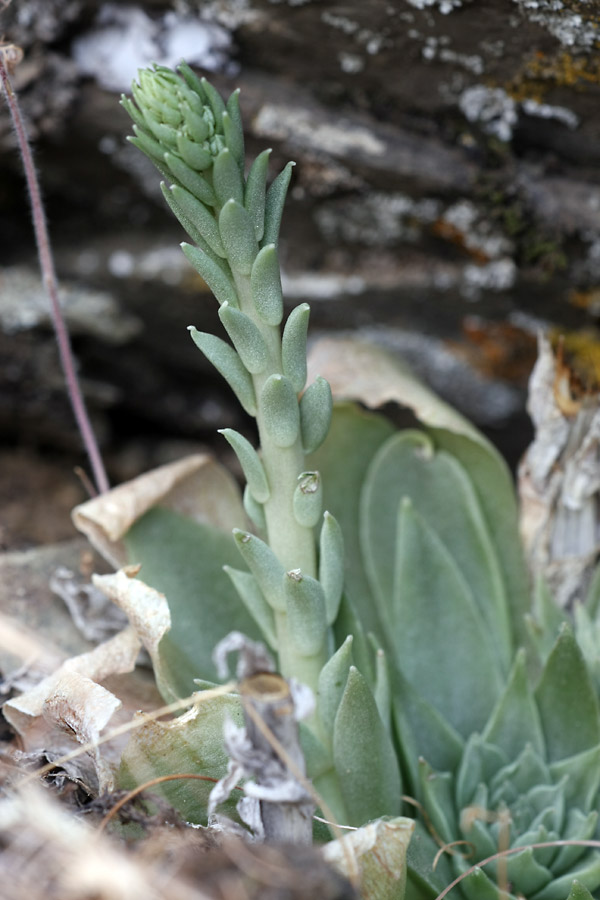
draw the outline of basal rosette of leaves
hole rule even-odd
[[[524,652],[518,655],[506,687],[481,734],[473,733],[465,742],[456,766],[451,770],[436,770],[423,758],[419,764],[418,796],[428,817],[428,832],[422,824],[409,849],[410,887],[406,896],[433,897],[447,884],[478,861],[510,848],[525,848],[468,874],[455,889],[457,895],[473,900],[483,897],[526,897],[530,900],[564,900],[569,897],[592,897],[600,886],[600,853],[582,845],[530,849],[533,844],[562,840],[583,842],[598,838],[598,813],[600,777],[600,719],[595,689],[581,652],[568,626],[564,627],[547,660],[537,687],[532,691],[526,671]],[[453,844],[434,871],[431,862],[440,844]]]

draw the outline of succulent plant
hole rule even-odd
[[[596,692],[580,650],[569,628],[565,626],[548,658],[535,691],[530,688],[523,651],[517,657],[506,686],[483,729],[468,736],[455,766],[441,770],[428,764],[425,747],[419,764],[417,792],[429,830],[421,825],[409,849],[410,882],[407,896],[436,896],[443,887],[474,864],[508,848],[524,848],[466,876],[454,891],[467,899],[500,896],[540,900],[566,900],[577,882],[577,896],[588,897],[600,886],[600,853],[582,844],[531,849],[531,845],[563,840],[585,842],[597,837],[600,776],[600,719]],[[449,847],[435,872],[431,864],[440,845]]]
[[[301,303],[285,320],[277,251],[280,219],[291,172],[289,163],[266,190],[269,150],[260,154],[245,174],[243,135],[236,92],[225,104],[211,85],[182,64],[178,74],[158,67],[140,73],[133,100],[122,99],[135,124],[135,142],[171,183],[162,192],[194,244],[182,244],[184,253],[216,295],[221,320],[231,342],[190,328],[194,342],[228,382],[246,412],[256,419],[261,448],[230,428],[221,432],[238,456],[246,481],[243,505],[230,497],[221,501],[239,522],[233,541],[203,513],[199,522],[158,508],[137,520],[124,539],[132,562],[142,562],[142,579],[168,596],[171,626],[156,646],[154,657],[165,697],[182,696],[216,678],[210,653],[217,640],[234,627],[264,641],[276,652],[282,673],[307,683],[316,694],[316,710],[301,736],[310,776],[340,823],[355,825],[400,811],[403,790],[422,811],[410,851],[406,898],[431,898],[474,862],[504,848],[523,846],[523,851],[465,877],[456,890],[469,899],[506,896],[539,900],[585,897],[600,887],[600,856],[587,847],[528,849],[528,844],[556,839],[588,840],[596,834],[600,776],[600,715],[588,664],[568,626],[556,637],[557,622],[547,603],[538,635],[541,674],[532,688],[536,663],[525,624],[531,595],[519,537],[516,501],[511,476],[498,454],[479,433],[378,349],[344,343],[317,361],[342,396],[362,402],[332,405],[330,384],[320,375],[307,380],[306,341],[309,307]],[[192,720],[164,727],[161,735],[139,731],[124,754],[123,782],[178,770],[219,771],[216,747],[224,713],[236,707],[231,695]],[[383,415],[363,409],[392,401],[412,408],[424,429],[399,431]],[[206,795],[171,795],[190,821],[201,821]],[[454,842],[436,865],[438,848]]]
[[[338,619],[343,590],[344,552],[341,530],[334,516],[323,508],[322,475],[305,460],[326,438],[333,409],[328,381],[317,376],[307,387],[306,341],[309,307],[304,302],[291,311],[285,321],[277,248],[280,219],[293,164],[289,163],[266,190],[269,150],[262,152],[244,174],[244,140],[236,91],[225,104],[213,87],[182,64],[178,74],[158,66],[141,72],[133,91],[135,103],[124,97],[122,102],[136,124],[134,142],[172,183],[162,188],[168,204],[195,243],[181,245],[188,259],[208,284],[220,305],[219,316],[231,342],[190,327],[194,342],[230,385],[246,412],[255,418],[260,441],[259,453],[245,436],[229,428],[220,432],[236,453],[247,483],[244,495],[245,512],[233,534],[236,548],[228,542],[226,551],[214,532],[208,541],[195,532],[192,555],[209,556],[217,568],[225,568],[207,588],[202,613],[209,616],[216,590],[235,608],[226,625],[262,637],[277,653],[281,673],[309,685],[318,697],[317,708],[304,729],[304,740],[314,780],[338,818],[354,825],[384,814],[399,813],[402,782],[389,728],[383,723],[391,718],[389,694],[380,683],[388,677],[381,665],[377,674],[370,661],[377,649],[369,649],[368,672],[347,666],[343,683],[326,665],[336,645],[334,626]],[[163,649],[170,658],[171,694],[190,692],[194,678],[214,678],[211,650],[197,633],[207,629],[198,614],[192,629],[174,627]],[[176,593],[163,570],[155,580],[152,575],[162,552],[144,534],[148,519],[128,536],[132,557],[143,562],[145,576],[172,600]],[[372,759],[367,787],[361,774]],[[184,555],[185,537],[176,552]],[[213,644],[220,635],[210,632]],[[174,534],[175,523],[165,525]]]

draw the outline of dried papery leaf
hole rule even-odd
[[[348,860],[356,861],[359,867],[361,896],[365,900],[392,900],[403,897],[406,881],[406,853],[415,825],[413,820],[402,817],[390,819],[380,819],[362,827],[324,846],[322,851],[324,858],[343,874],[350,877],[354,874],[348,870]]]
[[[84,533],[103,556],[117,567],[126,564],[128,557],[121,538],[142,515],[153,507],[159,505],[180,513],[198,522],[208,523],[226,532],[246,521],[238,486],[231,475],[211,457],[206,454],[197,454],[160,467],[76,507],[72,515],[75,526]]]
[[[588,393],[578,398],[572,395],[571,374],[560,355],[555,355],[548,339],[540,335],[538,360],[530,378],[528,408],[535,427],[535,436],[519,468],[519,490],[521,501],[521,528],[530,567],[534,573],[546,579],[559,607],[570,606],[578,600],[583,600],[600,547],[597,506],[600,487],[600,393]]]
[[[443,429],[470,437],[478,443],[491,447],[485,438],[470,423],[423,384],[398,359],[378,346],[354,339],[325,339],[316,342],[308,357],[308,383],[320,375],[327,379],[336,399],[358,400],[374,410],[390,401],[411,409],[424,426]]]
[[[56,752],[68,752],[73,746],[73,739],[81,744],[95,742],[115,711],[121,706],[121,701],[97,682],[117,673],[131,672],[134,668],[141,644],[134,628],[129,627],[92,651],[65,661],[58,670],[30,690],[8,701],[3,708],[5,717],[22,738],[26,748],[50,748]],[[100,792],[112,787],[112,773],[99,748],[94,749],[94,763]]]
[[[126,615],[139,640],[147,651],[151,659],[159,688],[164,677],[158,647],[161,640],[171,627],[171,621],[168,604],[165,596],[131,575],[138,573],[131,570],[121,570],[113,574],[92,576],[93,584],[116,604]]]

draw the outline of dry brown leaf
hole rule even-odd
[[[393,402],[410,409],[425,426],[444,429],[470,437],[478,443],[487,445],[487,441],[469,422],[424,385],[394,356],[381,347],[354,339],[338,339],[326,338],[315,343],[308,357],[308,383],[319,375],[329,380],[335,399],[356,400],[371,408],[377,408],[389,402]]]
[[[170,611],[165,596],[135,577],[131,577],[131,570],[121,570],[113,574],[92,576],[92,583],[124,611],[151,659],[157,682],[161,684],[161,665],[158,646],[163,636],[171,627]]]
[[[82,745],[96,741],[116,710],[121,706],[121,701],[98,683],[111,675],[133,671],[141,643],[134,628],[130,626],[110,640],[87,653],[68,659],[51,675],[45,678],[33,688],[7,702],[3,708],[5,717],[21,737],[26,749],[45,748],[60,752],[69,752],[73,747],[73,739]],[[96,747],[93,756],[100,791],[112,788],[112,773],[105,759]]]
[[[358,867],[360,883],[360,894],[363,900],[393,900],[398,897],[403,897],[406,880],[406,851],[415,827],[415,822],[411,819],[399,817],[391,820],[381,819],[350,832],[339,839],[326,844],[322,850],[323,857],[342,874],[351,878],[355,875],[354,865]]]
[[[121,539],[137,519],[151,508],[158,505],[183,514],[196,521],[210,524],[228,533],[245,519],[239,488],[232,475],[208,454],[196,454],[153,470],[75,508],[72,515],[75,526],[86,535],[94,547],[117,568],[127,563],[126,552]]]

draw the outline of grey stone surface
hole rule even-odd
[[[539,325],[578,335],[584,331],[595,348],[600,276],[600,53],[600,11],[595,3],[506,0],[380,0],[339,2],[251,0],[109,3],[90,0],[12,2],[0,13],[0,30],[26,54],[14,77],[35,144],[60,275],[82,291],[109,296],[118,322],[143,322],[115,354],[105,324],[80,328],[74,339],[91,405],[101,419],[107,451],[137,436],[208,439],[217,424],[240,425],[239,414],[225,387],[206,367],[184,331],[188,323],[209,331],[218,327],[215,306],[177,249],[182,234],[165,209],[151,165],[124,140],[130,126],[117,98],[137,67],[155,59],[171,64],[183,53],[223,91],[241,85],[249,153],[272,145],[272,172],[292,157],[298,162],[284,222],[281,252],[288,303],[310,300],[316,330],[387,330],[438,390],[492,433],[514,461],[529,438],[524,411],[524,385],[535,353],[532,336]],[[29,217],[5,109],[0,109],[0,234],[6,262],[36,277]],[[0,379],[49,342],[48,326],[37,318],[27,333],[2,337]],[[29,380],[9,379],[10,410],[48,390],[47,367],[29,363]],[[59,441],[38,409],[39,428],[29,425],[27,440]],[[473,372],[470,393],[463,379],[438,377],[451,358],[457,371]],[[23,439],[18,415],[4,416],[11,441]],[[69,431],[66,406],[59,427]]]

